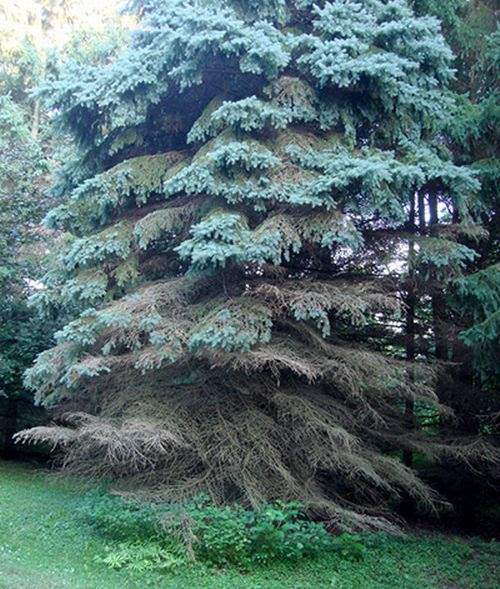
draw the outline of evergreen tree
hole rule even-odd
[[[468,354],[460,353],[460,345],[456,346],[458,353],[454,355],[454,360],[465,360],[469,367],[467,371],[472,377],[469,381],[474,396],[482,398],[480,404],[469,398],[463,405],[466,409],[472,400],[472,412],[491,425],[491,417],[500,411],[498,396],[494,399],[494,390],[498,389],[500,373],[498,364],[497,343],[500,332],[500,235],[498,185],[500,178],[498,155],[500,147],[497,130],[499,126],[499,94],[498,89],[500,38],[497,29],[498,22],[495,2],[474,0],[461,5],[458,14],[460,18],[454,27],[448,27],[447,32],[457,54],[457,79],[453,86],[457,95],[456,108],[447,127],[448,141],[457,163],[470,165],[475,171],[481,183],[481,189],[476,197],[483,233],[475,246],[477,257],[468,267],[468,275],[455,284],[455,296],[452,300],[452,320],[461,331],[457,337],[468,346]],[[470,355],[474,363],[470,368]],[[476,420],[475,425],[480,427],[480,421]]]
[[[464,245],[475,250],[475,256],[467,261],[463,272],[437,287],[441,294],[431,291],[433,314],[440,316],[433,326],[436,354],[447,360],[453,360],[458,369],[451,369],[447,383],[442,387],[447,401],[452,403],[460,417],[459,428],[464,428],[471,432],[477,432],[482,421],[491,422],[499,403],[491,395],[498,383],[498,368],[496,344],[500,330],[500,315],[498,308],[500,300],[498,203],[497,190],[499,176],[498,155],[498,91],[496,83],[498,76],[498,36],[494,3],[482,0],[457,0],[447,3],[440,3],[433,0],[414,0],[415,8],[421,13],[432,13],[442,19],[445,33],[457,56],[455,62],[457,74],[452,86],[455,96],[454,105],[444,129],[444,136],[456,163],[471,166],[480,182],[480,189],[474,197],[478,225],[473,232],[456,236],[457,246]],[[447,194],[426,195],[434,205],[424,230],[433,231],[432,225],[439,223],[441,217],[449,215],[456,221],[460,219],[460,212],[452,204],[445,210]]]
[[[427,323],[421,322],[420,331],[431,335],[419,352],[446,361],[437,382],[436,392],[441,401],[453,409],[453,419],[440,419],[439,427],[443,435],[481,436],[491,443],[490,455],[499,454],[494,445],[498,437],[498,419],[500,415],[498,348],[500,321],[499,225],[497,188],[499,176],[498,155],[498,42],[496,3],[489,0],[455,0],[445,3],[432,0],[414,0],[413,5],[419,14],[434,14],[442,20],[444,33],[455,54],[456,77],[451,86],[455,102],[441,134],[458,165],[469,165],[482,185],[474,196],[477,224],[473,232],[457,234],[454,238],[458,247],[465,246],[474,249],[475,254],[458,273],[444,280],[432,273],[422,273],[420,277],[420,315],[427,314]],[[453,503],[461,522],[473,529],[496,524],[490,517],[486,523],[481,517],[481,510],[496,503],[498,483],[498,464],[475,463],[466,469],[461,461],[447,460],[430,472],[443,492]],[[423,231],[433,234],[446,216],[460,222],[460,213],[446,195],[440,192],[421,196],[424,204],[430,204],[431,214],[423,224]]]
[[[46,218],[49,225],[67,231],[67,243],[37,300],[42,308],[63,308],[77,316],[57,334],[57,346],[41,354],[26,378],[41,403],[57,406],[62,425],[25,432],[20,438],[47,440],[64,450],[64,464],[79,473],[114,479],[119,487],[159,499],[180,499],[205,491],[218,501],[236,498],[255,505],[264,499],[301,499],[310,509],[331,515],[343,526],[387,526],[385,506],[401,494],[432,504],[435,495],[398,456],[419,450],[433,457],[481,452],[481,445],[455,447],[413,429],[414,404],[444,412],[433,390],[434,370],[407,351],[407,360],[398,358],[391,343],[404,314],[395,262],[404,255],[410,284],[415,261],[434,270],[460,269],[475,253],[449,237],[471,229],[470,197],[479,184],[469,169],[455,165],[438,135],[451,105],[446,88],[452,77],[451,54],[433,17],[416,17],[404,0],[336,0],[170,1],[148,0],[131,4],[142,20],[128,51],[103,68],[71,64],[62,79],[45,88],[62,128],[72,133],[80,153],[64,167],[57,190],[70,196]],[[415,235],[415,195],[431,189],[445,194],[460,213],[460,224],[449,220],[435,235]]]

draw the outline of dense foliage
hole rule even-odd
[[[41,310],[75,315],[56,335],[57,346],[41,354],[26,378],[41,403],[56,406],[61,425],[24,432],[19,438],[50,442],[64,450],[64,465],[80,473],[114,480],[118,488],[159,500],[185,500],[205,491],[216,503],[237,500],[257,507],[264,501],[297,500],[343,527],[388,527],[389,507],[402,497],[435,506],[436,496],[411,468],[415,451],[435,460],[498,460],[481,436],[458,441],[431,435],[415,426],[422,415],[445,424],[451,414],[443,387],[442,368],[450,358],[439,316],[443,298],[456,283],[458,295],[471,295],[475,278],[463,278],[476,256],[476,241],[485,231],[478,223],[484,208],[475,196],[481,188],[477,176],[444,139],[448,118],[458,105],[448,88],[453,78],[452,56],[435,17],[416,16],[405,0],[270,1],[162,1],[132,2],[142,20],[127,51],[102,64],[70,62],[61,77],[43,89],[62,129],[72,135],[78,152],[62,168],[55,191],[67,199],[47,216],[48,226],[66,232],[66,242],[36,299]],[[424,327],[432,325],[433,363]]]
[[[21,111],[8,96],[0,96],[0,294],[3,303],[1,311],[2,327],[0,339],[4,342],[0,349],[0,392],[6,394],[14,382],[18,383],[23,371],[27,365],[26,355],[31,362],[33,357],[27,332],[19,337],[19,344],[11,348],[5,343],[15,336],[17,316],[26,313],[22,292],[26,286],[23,280],[33,276],[36,255],[19,255],[24,247],[37,238],[30,230],[41,217],[43,213],[44,204],[42,199],[33,198],[33,194],[39,194],[47,169],[47,164],[39,146],[32,136]]]
[[[364,547],[361,538],[353,534],[335,537],[328,534],[323,524],[304,520],[301,511],[301,504],[278,502],[274,504],[265,504],[258,511],[244,508],[239,504],[222,507],[212,505],[207,496],[200,495],[186,505],[137,505],[109,495],[92,492],[85,497],[79,512],[84,522],[110,541],[108,552],[98,560],[115,569],[128,567],[146,570],[170,570],[194,562],[220,567],[233,566],[248,567],[276,562],[296,561],[317,556],[325,552],[337,553],[344,559],[359,560],[363,557]]]
[[[23,63],[18,54],[12,58],[18,66],[14,68],[14,61],[9,62],[5,49],[5,39],[0,35],[0,55],[2,62],[0,73],[0,323],[0,451],[14,453],[12,437],[16,430],[41,422],[32,416],[31,395],[22,385],[22,375],[38,353],[50,344],[53,325],[36,319],[27,306],[28,281],[40,277],[41,242],[48,232],[39,229],[38,224],[50,206],[50,200],[43,194],[48,182],[49,163],[39,141],[33,133],[24,77],[20,72],[25,67],[31,69],[32,64]],[[31,52],[23,46],[25,53],[25,57]]]
[[[40,226],[40,221],[55,202],[57,195],[48,191],[52,173],[65,156],[60,152],[68,147],[68,137],[56,135],[50,130],[50,109],[33,94],[34,87],[46,79],[57,79],[60,63],[69,56],[76,56],[83,61],[95,63],[104,61],[123,41],[123,30],[117,26],[110,35],[101,33],[97,41],[92,29],[93,23],[89,15],[90,8],[72,0],[65,0],[55,3],[51,0],[27,0],[21,3],[0,0],[0,322],[0,453],[13,456],[23,448],[13,446],[12,436],[16,431],[44,421],[44,411],[34,407],[32,393],[22,385],[22,375],[39,352],[52,344],[56,316],[41,317],[28,305],[30,292],[43,286],[39,281],[47,269],[45,256],[58,247],[57,234]],[[106,26],[105,12],[109,7],[96,12],[103,17],[99,27]],[[83,23],[86,31],[74,31]]]
[[[498,281],[499,237],[497,188],[499,176],[498,154],[499,146],[497,133],[499,118],[497,78],[499,42],[494,2],[479,0],[459,0],[443,3],[432,0],[415,0],[414,4],[418,12],[435,14],[442,20],[444,32],[456,55],[455,63],[457,73],[452,85],[455,103],[444,129],[445,139],[457,163],[470,165],[480,182],[480,189],[475,195],[475,205],[483,230],[475,236],[461,236],[460,242],[474,247],[477,256],[467,264],[466,277],[457,280],[446,288],[447,299],[441,317],[449,348],[445,355],[465,365],[474,363],[473,368],[462,370],[462,377],[455,375],[455,386],[460,389],[458,397],[467,396],[466,388],[473,390],[473,396],[481,396],[482,389],[493,390],[498,384],[498,364],[495,358],[495,343],[499,333],[499,285]],[[494,413],[495,402],[489,394],[489,400],[474,407],[470,407],[470,398],[462,407],[464,413],[479,413],[487,422],[489,413]],[[460,213],[455,210],[451,213],[457,219]],[[460,346],[460,340],[468,345],[466,349]],[[468,428],[475,425],[469,420]]]

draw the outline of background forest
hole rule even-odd
[[[331,541],[322,532],[396,532],[405,521],[447,521],[476,533],[494,529],[497,520],[499,386],[498,349],[500,286],[498,201],[498,37],[496,3],[488,0],[248,0],[137,0],[122,4],[58,0],[0,1],[0,448],[4,457],[40,456],[89,481],[104,481],[117,494],[146,503],[145,512],[108,497],[88,499],[87,522],[116,533],[104,513],[119,510],[131,531],[148,529],[164,505],[184,505],[203,543],[196,556],[217,566],[268,559],[248,552],[247,540],[226,560],[207,522],[231,520],[277,547],[267,534],[286,527],[313,552]],[[357,559],[364,543],[345,535],[337,548]],[[169,546],[160,554],[142,556],[146,562],[174,562],[177,548]],[[115,557],[127,563],[127,547]]]

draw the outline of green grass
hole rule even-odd
[[[211,571],[195,566],[175,574],[164,575],[115,571],[95,562],[95,556],[104,554],[106,541],[84,526],[75,515],[82,493],[76,485],[64,484],[47,476],[44,471],[12,463],[0,462],[0,589],[125,589],[153,587],[165,589],[435,589],[498,589],[498,544],[476,539],[468,539],[439,535],[423,535],[395,538],[373,535],[367,557],[360,564],[340,560],[334,555],[326,554],[319,559],[307,561],[295,566],[278,564],[271,567],[245,572],[235,570]]]

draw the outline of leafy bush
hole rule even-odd
[[[120,498],[98,492],[88,493],[80,511],[87,523],[112,540],[106,555],[98,559],[112,568],[126,567],[145,570],[172,570],[193,560],[219,567],[232,566],[247,567],[267,564],[273,561],[297,561],[304,558],[317,556],[324,551],[336,552],[341,559],[355,561],[363,558],[365,550],[362,537],[352,534],[343,534],[337,537],[330,535],[321,523],[306,520],[302,515],[300,503],[279,501],[273,504],[263,504],[260,510],[247,509],[237,504],[222,507],[211,504],[207,496],[201,495],[186,505],[143,505],[127,502]]]
[[[272,560],[296,560],[309,556],[314,556],[331,545],[331,538],[322,524],[302,519],[300,509],[301,505],[294,502],[288,503],[264,504],[261,510],[248,510],[239,505],[223,507],[211,505],[206,497],[201,496],[195,501],[186,507],[186,511],[192,522],[192,531],[195,538],[192,547],[197,558],[218,566],[232,565],[244,565],[252,563],[265,564]]]

